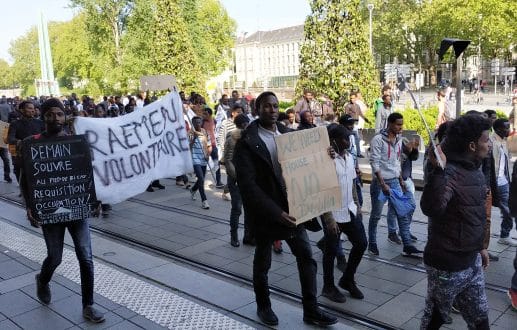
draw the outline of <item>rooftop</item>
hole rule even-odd
[[[304,25],[299,25],[268,31],[259,31],[255,32],[244,39],[238,39],[236,44],[255,43],[255,42],[262,43],[275,43],[289,41],[299,41],[303,40],[304,34]]]

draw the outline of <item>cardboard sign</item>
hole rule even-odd
[[[140,89],[143,91],[158,91],[167,90],[171,91],[177,87],[175,76],[171,75],[154,75],[152,76],[142,76],[140,79]]]
[[[93,177],[92,165],[89,146],[84,135],[76,135],[48,139],[42,138],[24,140],[22,148],[24,163],[24,173],[27,183],[29,199],[27,202],[34,218],[42,224],[51,224],[82,220],[90,216],[90,210],[97,202]]]
[[[289,214],[297,219],[297,224],[303,223],[328,211],[336,211],[340,209],[342,199],[334,161],[330,157],[327,150],[330,145],[326,127],[319,127],[283,134],[275,137],[278,155],[287,189],[289,208]]]
[[[103,203],[117,203],[143,192],[153,180],[178,176],[193,171],[192,158],[189,145],[181,100],[177,92],[173,92],[141,109],[119,117],[109,118],[95,118],[77,117],[74,123],[75,132],[79,134],[85,134],[90,145],[93,157],[93,167],[97,196]]]
[[[7,145],[4,141],[4,136],[7,136],[7,132],[5,131],[8,131],[9,125],[8,123],[1,121],[0,122],[0,148],[6,148],[7,146]]]

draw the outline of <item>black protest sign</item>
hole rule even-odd
[[[28,207],[32,210],[32,216],[42,224],[51,224],[82,220],[90,216],[90,211],[93,205],[97,203],[93,175],[90,148],[84,135],[76,135],[51,138],[46,138],[42,136],[25,139],[23,145],[24,173],[27,184]]]

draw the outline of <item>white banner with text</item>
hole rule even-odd
[[[142,109],[120,117],[110,118],[97,118],[77,117],[74,124],[76,134],[85,134],[90,146],[93,162],[93,169],[97,198],[104,203],[117,203],[143,192],[154,179],[169,178],[188,173],[193,171],[192,161],[182,108],[182,104],[178,92],[171,92],[160,99],[146,106]]]

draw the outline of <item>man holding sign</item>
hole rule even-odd
[[[104,316],[93,307],[94,283],[94,270],[88,220],[90,205],[96,202],[89,147],[83,136],[66,137],[63,127],[66,119],[63,105],[57,98],[50,98],[42,104],[41,111],[45,126],[45,132],[24,139],[20,156],[23,165],[20,182],[27,209],[27,216],[32,226],[37,227],[41,225],[47,249],[47,256],[42,265],[41,272],[36,275],[37,295],[40,301],[46,305],[50,303],[51,297],[49,283],[55,270],[60,264],[62,259],[65,229],[69,231],[74,243],[75,251],[80,265],[83,312],[84,318],[95,323],[104,322]]]
[[[253,282],[257,305],[257,313],[261,321],[269,325],[278,325],[278,319],[271,307],[267,274],[271,265],[272,241],[281,239],[286,241],[296,258],[300,278],[305,322],[322,326],[335,324],[337,319],[321,310],[317,307],[316,276],[317,266],[312,254],[308,237],[303,225],[297,226],[297,219],[290,215],[286,187],[278,157],[277,146],[275,142],[275,136],[292,131],[284,126],[277,123],[279,109],[277,96],[271,92],[264,92],[258,96],[255,103],[259,116],[258,120],[251,123],[242,135],[236,146],[234,160],[237,176],[237,182],[242,196],[244,207],[248,210],[253,233],[256,239],[256,246],[253,267]]]

